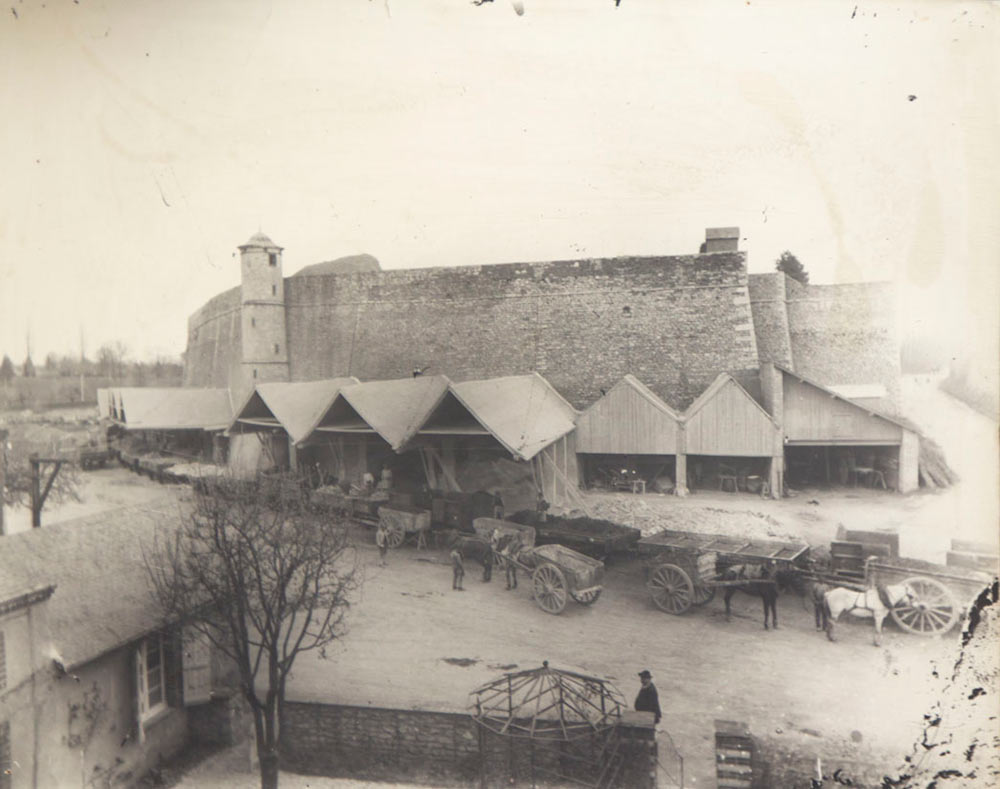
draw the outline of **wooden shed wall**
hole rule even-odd
[[[686,419],[685,434],[685,451],[690,454],[725,456],[774,456],[776,444],[774,423],[754,400],[732,380],[726,382],[702,408]]]
[[[841,443],[896,444],[901,443],[903,428],[884,419],[871,415],[862,408],[842,399],[833,396],[821,389],[785,374],[783,384],[784,433],[787,441],[834,444]]]
[[[577,451],[583,453],[610,454],[648,454],[659,455],[676,453],[678,426],[674,418],[658,408],[632,386],[618,386],[597,402],[579,418],[576,431]]]

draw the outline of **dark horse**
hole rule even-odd
[[[778,628],[776,603],[780,591],[779,586],[785,586],[787,579],[783,577],[786,573],[779,571],[773,561],[766,564],[742,564],[730,566],[720,574],[718,580],[730,582],[741,581],[742,583],[725,586],[724,598],[727,622],[731,618],[730,600],[739,591],[762,598],[765,630],[770,629],[769,620],[774,629]]]

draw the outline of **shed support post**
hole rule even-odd
[[[676,456],[675,471],[675,495],[682,497],[687,496],[689,492],[687,485],[687,455],[682,452],[678,452]]]
[[[294,475],[298,470],[298,466],[297,449],[290,435],[287,440],[288,442],[288,449],[289,469]]]
[[[769,472],[769,477],[770,497],[773,499],[781,499],[783,492],[783,465],[784,461],[783,456],[773,456],[770,461]]]
[[[897,487],[899,492],[906,493],[916,490],[919,485],[919,436],[914,432],[907,430],[903,430],[899,449],[898,468],[898,482]]]

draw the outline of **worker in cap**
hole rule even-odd
[[[661,717],[661,711],[659,703],[657,690],[652,681],[652,676],[650,672],[645,669],[638,673],[641,683],[641,687],[635,699],[634,707],[636,711],[641,711],[652,712],[654,715],[654,724],[659,724]]]

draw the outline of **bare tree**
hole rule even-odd
[[[97,352],[97,362],[100,375],[112,378],[115,381],[121,381],[125,371],[125,363],[129,353],[126,345],[120,341],[115,341],[101,346]]]
[[[343,526],[308,511],[297,482],[289,477],[260,477],[251,483],[225,478],[201,487],[173,537],[147,549],[146,564],[164,623],[178,623],[198,631],[235,664],[253,718],[262,789],[274,789],[278,785],[279,746],[284,710],[286,679],[298,654],[315,649],[326,658],[325,647],[344,632],[344,619],[350,595],[360,581],[356,559]]]
[[[26,439],[19,430],[15,430],[0,448],[0,462],[5,466],[0,478],[0,500],[8,506],[27,505],[31,500],[35,474],[32,465],[32,455],[40,455],[46,458],[65,458],[68,462],[60,463],[58,471],[53,463],[47,460],[41,463],[38,470],[39,481],[37,490],[50,503],[58,504],[68,500],[80,501],[79,488],[80,483],[79,470],[66,453],[56,446]]]

